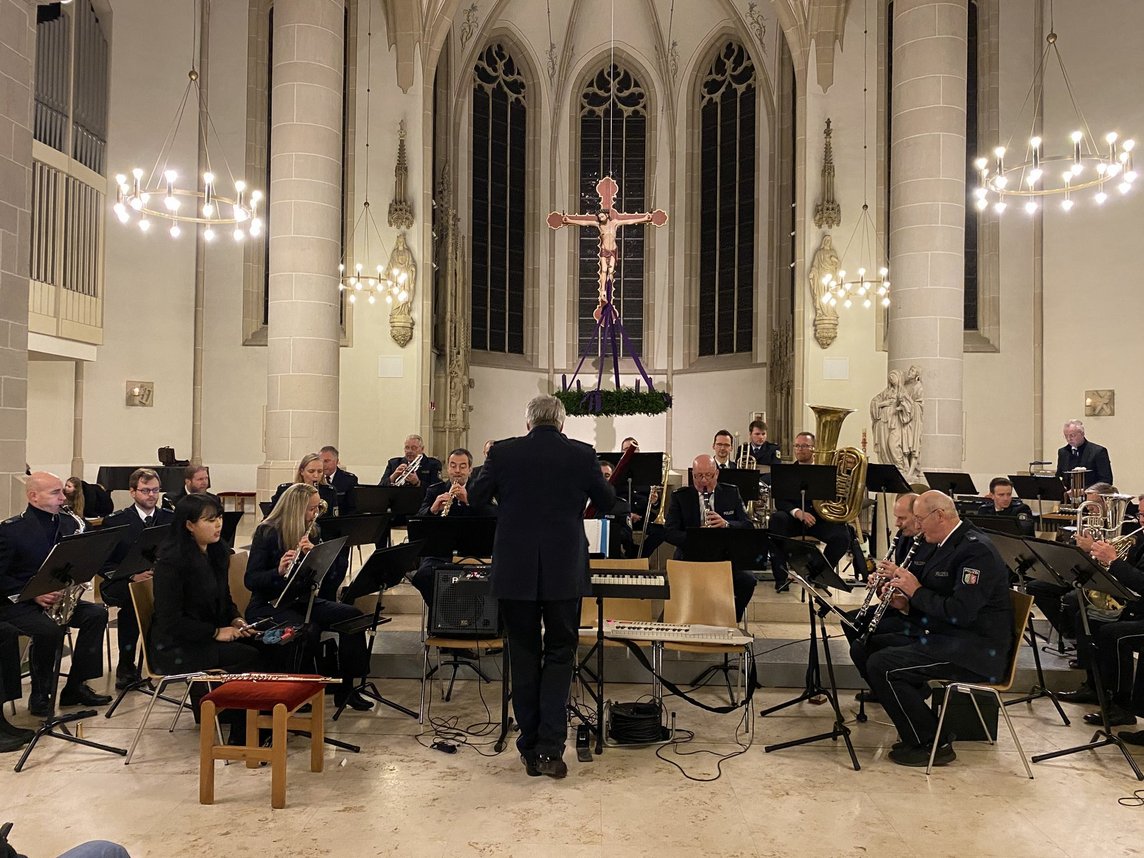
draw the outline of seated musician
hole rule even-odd
[[[1011,481],[1005,477],[999,476],[991,479],[989,492],[985,500],[981,503],[979,512],[984,515],[999,515],[1016,517],[1023,533],[1028,536],[1034,536],[1034,523],[1033,512],[1029,506],[1018,498],[1014,498],[1014,490]]]
[[[495,439],[487,439],[483,446],[483,456],[486,461],[490,450],[495,443]],[[473,466],[469,479],[470,483],[475,481],[481,470],[481,466]]]
[[[229,587],[229,564],[231,549],[221,540],[222,510],[216,498],[205,493],[187,495],[177,503],[169,535],[161,547],[154,571],[154,613],[150,642],[151,663],[162,673],[177,674],[217,669],[230,674],[265,670],[264,655],[255,641],[256,632],[247,627],[232,599]],[[245,744],[245,710],[223,710],[219,720],[230,724],[230,744]],[[199,703],[209,689],[207,683],[191,683],[191,699],[196,723],[199,719]]]
[[[735,456],[735,461],[744,461],[748,455],[754,459],[756,465],[771,465],[780,463],[780,450],[779,445],[767,440],[768,429],[766,423],[761,420],[754,420],[749,425],[749,440],[746,445],[741,445]]]
[[[643,541],[630,556],[651,557],[657,548],[664,542],[663,527],[655,523],[659,510],[660,485],[636,485],[632,487],[630,519],[632,532],[643,530],[645,534]],[[622,441],[620,447],[621,454],[626,453],[631,446],[639,449],[638,440],[632,436],[627,436]],[[617,492],[617,497],[621,496],[621,492]]]
[[[448,517],[470,517],[496,515],[496,508],[493,504],[473,505],[469,504],[468,489],[471,485],[472,457],[468,449],[458,448],[450,453],[447,459],[447,479],[434,483],[428,487],[421,507],[418,512],[419,516],[441,516],[447,513]],[[452,562],[452,558],[434,557],[423,557],[418,570],[412,577],[411,582],[420,593],[428,606],[432,608],[435,588],[436,570],[442,565]]]
[[[67,504],[76,514],[88,520],[98,520],[110,514],[114,508],[111,494],[101,485],[97,483],[89,483],[76,476],[72,476],[64,483],[64,492]]]
[[[718,468],[712,456],[701,454],[694,459],[691,466],[692,486],[679,488],[671,494],[665,522],[665,541],[677,547],[675,558],[682,559],[688,528],[707,527],[725,528],[730,527],[748,529],[752,526],[737,487],[731,484],[723,485],[718,483]],[[741,619],[750,600],[756,584],[754,576],[744,570],[732,570],[736,618]]]
[[[68,620],[61,624],[49,612],[64,595],[63,590],[38,596],[33,600],[11,604],[7,597],[15,597],[34,576],[56,543],[80,530],[78,519],[60,511],[65,499],[63,482],[54,473],[36,472],[27,477],[25,488],[28,504],[24,512],[0,523],[0,595],[6,597],[0,604],[0,618],[32,639],[30,658],[31,688],[27,710],[34,716],[46,718],[54,714],[63,645],[68,627],[78,629],[72,652],[67,681],[59,696],[59,706],[97,706],[110,702],[111,697],[94,692],[85,682],[103,675],[102,643],[108,617],[105,606],[80,600]]]
[[[358,477],[340,466],[340,454],[336,447],[327,444],[318,451],[323,468],[323,481],[328,485],[334,488],[337,496],[337,502],[335,507],[338,515],[346,515],[354,513],[356,509],[354,503],[353,490],[358,484]]]
[[[190,494],[206,493],[210,487],[209,469],[202,465],[187,465],[184,470],[183,489],[178,491],[164,495],[162,503],[163,508],[173,511],[179,500]]]
[[[321,456],[317,453],[307,453],[299,462],[292,483],[280,483],[271,499],[271,504],[276,505],[286,490],[293,485],[306,484],[317,488],[321,500],[319,518],[328,518],[337,514],[338,502],[336,489],[325,480]],[[347,547],[339,555],[322,582],[320,596],[331,601],[336,601],[338,590],[347,573],[349,565],[349,548]]]
[[[937,546],[919,576],[886,560],[879,564],[879,571],[888,577],[890,609],[905,613],[909,622],[903,635],[869,654],[865,662],[866,680],[898,730],[900,741],[888,755],[893,762],[907,766],[927,766],[937,727],[937,717],[926,703],[931,678],[997,683],[1005,672],[1013,643],[1013,625],[1006,567],[987,536],[959,517],[952,499],[938,491],[926,491],[913,504],[918,527],[925,541]],[[945,765],[956,758],[949,736],[940,736],[934,765]]]
[[[769,519],[769,531],[783,537],[806,535],[812,536],[825,544],[823,552],[831,565],[836,568],[851,546],[853,539],[849,525],[824,520],[815,515],[812,507],[801,509],[797,501],[784,498],[775,498],[775,510]],[[772,546],[771,561],[776,591],[783,592],[789,589],[786,553],[776,539]],[[815,437],[812,432],[801,432],[796,435],[794,446],[794,464],[813,464]],[[856,568],[864,568],[864,560],[856,564]]]
[[[866,661],[870,653],[885,646],[900,644],[912,633],[917,636],[922,630],[911,630],[908,614],[886,609],[880,617],[874,630],[867,635],[877,608],[875,602],[871,602],[865,613],[855,610],[846,613],[857,628],[844,625],[843,630],[851,646],[851,657],[860,674],[866,679]],[[937,546],[923,540],[914,510],[918,494],[910,492],[897,495],[893,508],[896,529],[892,556],[886,556],[894,565],[906,568],[924,583],[926,563]],[[878,575],[871,575],[866,586],[881,593],[883,581]],[[858,692],[857,698],[869,703],[878,701],[869,689]]]
[[[1090,609],[1089,620],[1092,638],[1085,637],[1076,600],[1070,600],[1072,622],[1077,630],[1077,662],[1089,675],[1077,690],[1057,694],[1059,699],[1079,703],[1098,703],[1093,678],[1093,669],[1099,670],[1102,684],[1109,699],[1109,722],[1111,726],[1136,724],[1136,717],[1129,708],[1132,702],[1134,679],[1134,653],[1144,652],[1144,600],[1127,603],[1115,619],[1102,611],[1096,615]],[[1084,535],[1077,537],[1077,545],[1106,567],[1114,578],[1135,593],[1144,593],[1144,535],[1138,529],[1123,560],[1118,556],[1117,547],[1106,541],[1095,541]],[[1084,717],[1085,723],[1099,725],[1102,721],[1099,712]],[[1144,515],[1138,508],[1137,521],[1144,527]]]
[[[439,480],[441,471],[440,461],[425,454],[424,440],[420,435],[412,434],[405,439],[403,456],[391,458],[388,462],[379,484],[383,486],[402,484],[411,486],[430,485]],[[418,456],[422,457],[415,471],[410,471],[410,466],[416,461]]]
[[[140,632],[129,588],[129,583],[152,579],[153,570],[146,570],[121,579],[113,574],[128,554],[132,546],[146,528],[167,527],[174,518],[173,511],[158,508],[161,487],[159,476],[152,468],[139,468],[129,475],[129,492],[133,501],[132,505],[107,517],[103,523],[106,528],[125,527],[123,535],[100,572],[104,578],[100,592],[105,604],[119,608],[117,623],[119,657],[116,673],[115,688],[122,690],[140,681],[136,648]]]
[[[267,518],[256,527],[253,537],[244,582],[251,595],[245,617],[251,624],[271,617],[275,626],[291,626],[304,624],[309,596],[309,589],[297,588],[295,600],[276,608],[272,604],[282,593],[294,564],[320,541],[315,524],[319,512],[320,498],[317,487],[307,484],[294,484],[286,489]],[[353,690],[356,678],[368,675],[370,666],[365,631],[351,634],[340,634],[338,651],[339,673],[344,682],[335,689],[335,701],[339,706],[345,703],[358,710],[370,710],[373,704]],[[356,607],[329,600],[318,595],[314,598],[309,621],[320,632],[340,623],[363,615]],[[318,643],[318,635],[307,638],[308,650],[303,656],[312,658]]]
[[[732,459],[733,437],[727,429],[721,429],[715,433],[712,446],[713,458],[718,469],[736,468],[736,462]]]
[[[19,750],[33,738],[34,732],[11,724],[4,715],[4,704],[21,698],[21,669],[18,639],[20,630],[8,623],[0,621],[0,753],[4,753]]]
[[[632,513],[628,501],[617,495],[617,502],[610,512],[600,517],[610,522],[608,553],[608,558],[635,558],[638,553],[638,548],[634,543],[632,524]],[[612,463],[602,459],[598,461],[604,478],[610,482],[613,471]]]

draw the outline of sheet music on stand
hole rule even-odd
[[[583,519],[584,531],[588,541],[588,550],[590,555],[608,556],[608,552],[611,520],[603,519]]]
[[[273,607],[277,609],[284,605],[306,597],[306,590],[316,593],[324,577],[349,537],[344,536],[320,544],[310,549],[301,564],[293,569],[282,591],[274,602]]]

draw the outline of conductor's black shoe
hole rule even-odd
[[[925,767],[929,765],[930,751],[930,746],[924,745],[910,745],[890,751],[889,759],[899,765],[911,767]],[[956,755],[950,743],[939,745],[934,756],[934,765],[936,766],[948,764],[956,759]]]
[[[566,777],[568,772],[567,764],[559,757],[555,757],[547,755],[538,755],[536,759],[536,768],[539,773],[557,779],[562,779]]]
[[[521,753],[520,759],[526,770],[527,775],[530,777],[538,777],[542,775],[542,773],[537,767],[536,759],[525,755]]]
[[[28,743],[29,739],[26,739],[6,734],[0,734],[0,753],[14,752],[22,748]]]
[[[1122,731],[1117,735],[1122,741],[1131,744],[1144,746],[1144,731]]]
[[[1086,704],[1094,704],[1098,702],[1098,699],[1094,689],[1088,683],[1084,683],[1074,691],[1068,692],[1058,692],[1056,696],[1058,700],[1066,702]]]
[[[41,718],[50,718],[54,713],[54,706],[53,702],[49,696],[44,694],[33,694],[29,697],[28,710],[31,715]]]
[[[1127,710],[1116,704],[1111,704],[1108,708],[1108,726],[1131,726],[1136,724],[1136,716]],[[1102,726],[1104,723],[1100,712],[1093,712],[1085,715],[1083,719],[1084,723],[1093,726]]]
[[[869,704],[877,704],[880,702],[877,696],[872,689],[863,689],[856,693],[855,700]]]
[[[111,702],[111,696],[97,693],[85,683],[67,684],[59,695],[59,702],[61,706],[96,706],[105,705]]]

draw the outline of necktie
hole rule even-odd
[[[153,525],[154,517],[153,513],[152,515],[147,515],[144,519],[145,528],[149,528]]]

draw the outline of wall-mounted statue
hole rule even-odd
[[[401,290],[399,298],[392,303],[389,319],[392,339],[403,348],[411,341],[414,325],[411,309],[415,288],[417,269],[411,250],[407,246],[404,232],[398,233],[388,264],[388,271],[391,277],[395,277]]]
[[[920,463],[920,453],[924,416],[923,394],[920,368],[913,366],[904,374],[899,370],[890,370],[886,388],[873,397],[870,404],[870,414],[875,450],[881,463],[894,464],[910,483],[924,481]]]
[[[809,273],[809,284],[814,303],[814,336],[820,347],[824,349],[828,348],[836,338],[838,330],[838,314],[836,309],[825,301],[829,291],[825,281],[832,276],[837,275],[840,269],[840,258],[833,247],[831,234],[827,234],[823,238],[821,246],[814,255]]]

